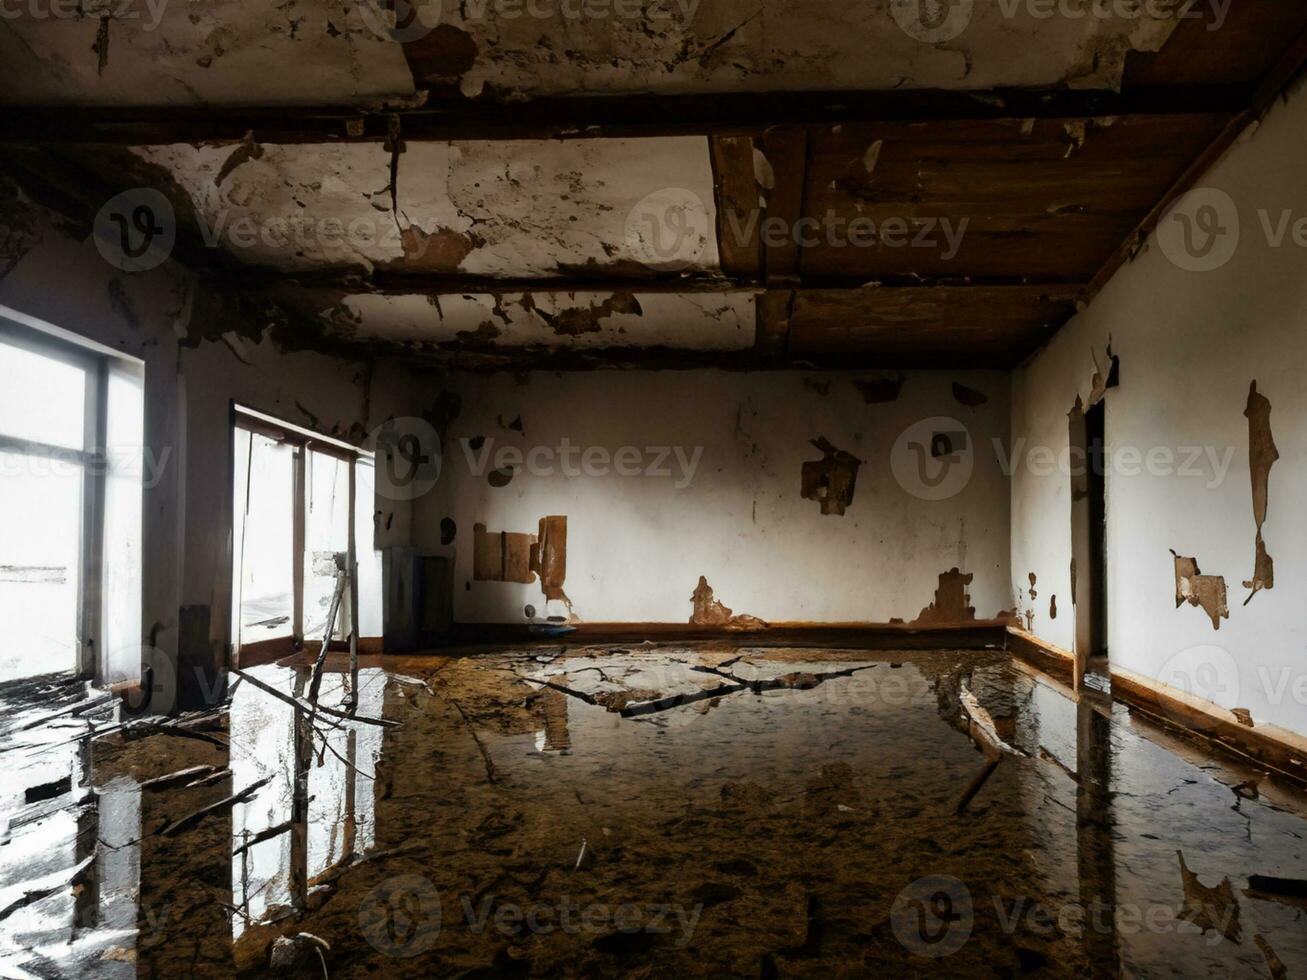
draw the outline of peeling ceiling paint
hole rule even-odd
[[[599,273],[633,267],[648,272],[686,267],[719,269],[708,141],[696,136],[638,140],[412,143],[399,155],[394,189],[391,185],[391,155],[378,143],[261,146],[256,154],[245,144],[218,146],[169,145],[134,149],[141,158],[165,168],[195,204],[205,238],[247,263],[266,265],[287,272],[318,270],[325,266],[496,276],[549,276],[580,268]]]
[[[80,19],[10,19],[0,38],[0,63],[11,68],[2,98],[12,102],[45,103],[79,100],[97,104],[268,103],[375,101],[412,96],[415,85],[456,85],[464,95],[524,95],[926,88],[978,89],[1064,85],[1083,88],[1119,88],[1127,52],[1157,50],[1173,31],[1178,0],[1162,0],[1165,16],[1036,16],[1043,5],[976,0],[963,30],[947,38],[919,39],[919,22],[902,27],[897,19],[916,6],[884,0],[722,0],[641,0],[579,3],[574,0],[474,0],[417,3],[420,19],[390,33],[378,0],[275,3],[269,0],[174,4],[100,1],[108,17],[103,23],[93,2]],[[97,52],[97,35],[108,38]]]
[[[44,17],[6,17],[0,36],[0,65],[4,65],[0,103],[128,105],[365,103],[411,99],[416,89],[401,46],[368,24],[368,4],[341,0],[207,0],[201,3],[190,0],[84,0],[74,6],[86,14],[70,18],[50,16],[51,3],[21,4],[20,12],[44,11]]]
[[[348,296],[338,305],[324,307],[319,315],[325,322],[353,337],[420,345],[448,344],[500,348],[661,348],[698,351],[731,351],[751,348],[755,337],[754,295],[746,291],[727,293],[668,294],[557,293],[539,292],[492,295],[396,296],[364,294]],[[559,326],[569,320],[582,328]]]

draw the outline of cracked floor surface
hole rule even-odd
[[[465,657],[385,658],[359,673],[357,721],[299,710],[285,698],[310,690],[309,663],[296,660],[249,669],[224,709],[183,726],[91,728],[96,707],[23,727],[81,702],[72,688],[11,693],[1,745],[11,773],[0,854],[0,968],[10,976],[126,976],[727,975],[772,976],[922,971],[973,974],[1293,975],[1307,966],[1303,797],[1263,775],[1211,757],[1112,705],[1074,704],[1050,681],[998,651],[901,652],[641,644],[633,647],[529,647]],[[348,677],[330,657],[320,703],[336,709]]]

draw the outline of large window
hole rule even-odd
[[[0,620],[6,627],[6,643],[0,651],[0,681],[58,672],[77,672],[110,684],[135,682],[140,666],[143,373],[141,364],[85,345],[15,314],[0,311]]]

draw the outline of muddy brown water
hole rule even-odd
[[[686,976],[1006,975],[1297,976],[1307,971],[1303,796],[1233,762],[1217,760],[1108,702],[1074,704],[1055,683],[999,652],[954,651],[879,653],[817,649],[642,647],[505,650],[473,658],[402,658],[360,672],[357,715],[394,722],[393,727],[304,714],[249,682],[239,683],[229,709],[191,732],[87,738],[88,722],[76,715],[24,730],[22,722],[60,704],[51,693],[7,706],[5,830],[0,850],[0,976]],[[254,668],[251,676],[287,694],[308,692],[308,669],[295,663]],[[326,674],[319,703],[339,706],[346,676]],[[976,727],[988,727],[1003,748],[994,763]]]

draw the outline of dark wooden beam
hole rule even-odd
[[[566,139],[684,135],[759,135],[772,126],[814,126],[840,123],[1018,118],[1048,119],[1233,112],[1246,108],[1255,88],[1251,85],[1142,86],[1123,92],[1046,89],[1006,89],[974,92],[923,90],[839,92],[789,92],[553,97],[510,103],[465,98],[416,108],[370,109],[354,106],[211,106],[165,107],[11,106],[3,109],[0,143],[113,143],[123,145],[236,142],[251,134],[257,142],[284,144],[387,140],[391,120],[397,117],[405,140]]]
[[[768,243],[763,235],[763,272],[765,280],[771,285],[796,283],[800,281],[803,250],[795,233],[799,220],[805,216],[804,208],[810,138],[806,127],[775,127],[766,131],[758,140],[768,185],[764,190],[766,206],[759,218],[766,225],[775,222],[787,233],[777,242]]]
[[[716,233],[721,269],[729,276],[755,281],[760,278],[762,255],[758,220],[761,190],[755,172],[755,140],[747,136],[709,136],[709,144],[714,183],[714,199],[716,215]]]

